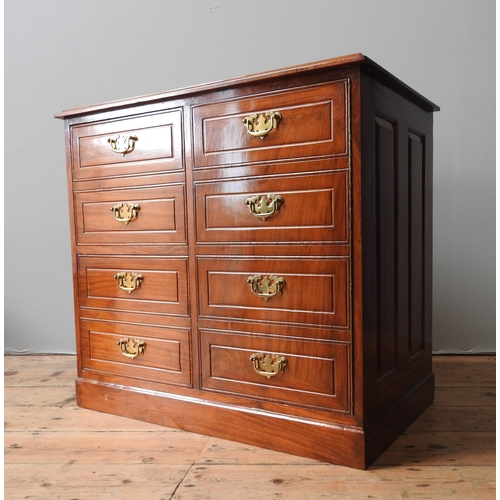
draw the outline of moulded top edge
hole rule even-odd
[[[401,88],[407,93],[412,93],[415,98],[422,102],[422,106],[433,111],[440,110],[437,106],[416,92],[363,54],[358,53],[290,67],[223,80],[157,93],[126,99],[112,101],[91,106],[69,109],[55,115],[55,118],[64,119],[96,112],[112,110],[134,105],[147,104],[177,97],[181,97],[229,87],[278,77],[339,67],[360,64],[366,67],[372,72],[381,77],[392,80],[393,84]]]

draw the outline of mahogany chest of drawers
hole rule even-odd
[[[68,111],[55,116],[65,120],[71,217],[78,370],[77,401],[80,406],[357,468],[367,468],[432,401],[434,386],[431,361],[432,217],[432,114],[439,108],[367,58],[358,54],[278,71]]]

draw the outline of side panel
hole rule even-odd
[[[365,426],[396,405],[432,373],[431,363],[432,215],[432,113],[424,111],[365,74],[363,78],[362,159],[361,175],[362,179],[363,303],[363,335],[365,382]]]

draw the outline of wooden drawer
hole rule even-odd
[[[76,226],[76,240],[78,245],[92,244],[111,245],[130,243],[137,245],[142,245],[154,243],[171,243],[178,244],[186,242],[185,219],[185,189],[183,184],[157,187],[120,189],[104,191],[78,192],[74,194]],[[128,204],[136,205],[136,219],[127,220],[134,215],[134,209],[127,208]],[[121,211],[112,209],[122,203]]]
[[[184,315],[188,315],[187,284],[187,258],[100,257],[94,256],[77,256],[78,266],[80,307],[137,312],[142,312]],[[132,273],[139,274],[142,278],[140,286],[133,289]],[[120,273],[128,273],[124,279],[124,286],[127,290],[120,288],[119,281],[116,277]]]
[[[329,83],[315,85],[305,88],[298,88],[291,91],[275,91],[246,98],[227,100],[193,107],[195,159],[195,167],[206,167],[240,163],[326,155],[348,155],[347,121],[348,81],[344,79]],[[265,138],[250,135],[243,120],[254,114],[263,116],[268,112],[279,112],[281,116],[276,128],[272,129]],[[268,123],[273,124],[269,118]]]
[[[177,328],[157,327],[139,325],[82,320],[81,325],[82,359],[84,369],[95,370],[100,372],[142,379],[187,386],[191,384],[189,330]],[[143,350],[140,354],[138,349],[132,344],[135,339],[143,343]],[[117,345],[121,340],[130,341],[129,344]],[[129,357],[136,354],[135,358]]]
[[[179,109],[168,112],[83,125],[76,125],[71,128],[72,162],[73,176],[74,180],[80,180],[101,177],[110,177],[134,174],[143,174],[182,169],[182,150],[181,113]],[[116,147],[120,152],[114,152],[111,141],[118,140]],[[122,148],[129,147],[128,151],[123,152]],[[120,139],[124,140],[126,144],[121,144]]]
[[[336,171],[331,173],[298,176],[234,180],[196,184],[197,228],[197,242],[267,242],[271,243],[304,241],[348,244],[348,173],[344,171]]]
[[[329,258],[305,258],[282,257],[250,258],[232,258],[198,257],[199,292],[199,307],[201,316],[217,318],[229,318],[297,323],[306,323],[343,328],[349,328],[349,257]],[[266,290],[266,278],[272,281]],[[250,279],[253,281],[254,293]]]
[[[201,331],[202,373],[202,383],[204,389],[227,393],[244,395],[275,402],[289,403],[303,406],[320,407],[342,411],[349,411],[349,344],[342,344],[272,339],[264,337],[239,335],[209,331]]]

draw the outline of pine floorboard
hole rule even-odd
[[[4,499],[69,500],[212,500],[265,500],[269,499],[304,500],[342,498],[352,500],[433,499],[495,499],[495,381],[495,356],[434,356],[434,372],[436,376],[436,397],[434,402],[410,428],[366,471],[359,471],[276,452],[79,408],[75,405],[74,382],[77,373],[75,356],[6,356],[4,382]]]

